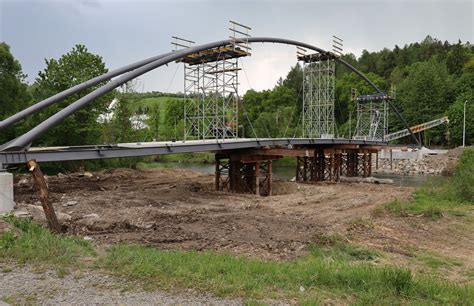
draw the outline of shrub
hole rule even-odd
[[[466,148],[461,156],[455,169],[454,178],[454,182],[455,192],[457,196],[461,199],[469,202],[474,203],[474,149],[470,148]]]

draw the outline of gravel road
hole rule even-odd
[[[168,305],[172,304],[187,305],[240,305],[244,302],[240,300],[221,299],[208,295],[201,294],[192,291],[175,293],[156,290],[152,291],[145,291],[137,285],[115,277],[93,271],[86,271],[74,272],[63,277],[56,271],[45,271],[37,272],[33,267],[21,267],[7,268],[3,267],[0,273],[0,300],[9,304],[64,305],[78,304],[85,305],[96,304],[118,305]]]

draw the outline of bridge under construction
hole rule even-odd
[[[267,37],[251,37],[250,27],[231,21],[229,39],[197,45],[193,41],[173,36],[174,51],[156,56],[116,69],[59,93],[28,108],[0,122],[0,130],[10,126],[41,110],[89,87],[108,81],[106,84],[67,106],[29,131],[0,146],[0,171],[4,171],[13,165],[25,164],[30,161],[41,162],[69,161],[199,152],[215,152],[215,189],[266,195],[272,194],[272,161],[285,156],[297,158],[295,173],[296,180],[303,182],[326,181],[338,181],[341,176],[370,176],[372,155],[387,145],[388,141],[408,135],[419,145],[419,139],[413,134],[421,128],[410,128],[395,106],[392,97],[386,94],[361,72],[342,58],[343,41],[334,35],[332,52],[309,44],[287,39]],[[167,141],[87,145],[82,146],[34,147],[35,140],[78,110],[90,104],[97,98],[150,71],[173,62],[184,65],[184,93],[186,100],[184,111],[184,128],[182,140]],[[240,61],[252,55],[252,46],[256,43],[284,44],[296,46],[296,58],[303,64],[303,101],[301,119],[302,137],[279,138],[241,138],[238,121],[241,102],[238,93]],[[355,97],[357,108],[357,126],[355,134],[347,138],[337,137],[334,117],[336,62],[354,72],[374,90],[374,94]],[[388,134],[388,111],[393,112],[406,129],[394,134]],[[444,119],[427,125],[444,123]]]

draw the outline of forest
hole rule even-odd
[[[411,126],[445,116],[449,116],[449,123],[424,132],[419,136],[425,145],[453,147],[462,143],[463,104],[467,100],[467,125],[466,144],[473,144],[474,137],[474,46],[467,42],[452,43],[427,36],[423,41],[385,49],[375,52],[363,51],[360,57],[347,53],[342,58],[362,71],[382,90],[394,96],[394,104]],[[40,146],[71,145],[181,139],[183,134],[183,110],[186,100],[181,93],[137,92],[133,83],[128,83],[118,90],[103,96],[87,107],[77,112],[45,135],[34,144]],[[84,45],[77,45],[58,59],[45,59],[45,69],[40,71],[32,84],[28,84],[20,63],[13,55],[7,43],[0,43],[0,119],[4,119],[26,107],[50,96],[108,71],[101,55],[91,53]],[[240,103],[240,137],[292,137],[301,135],[301,122],[303,70],[301,64],[295,64],[285,77],[280,78],[273,89],[258,91],[252,89],[243,94]],[[362,80],[340,64],[336,65],[335,117],[337,137],[347,137],[355,128],[355,105],[351,98],[351,90],[356,89],[359,94],[372,94],[373,90]],[[0,133],[1,144],[25,132],[65,106],[104,84],[99,84],[44,110]],[[390,132],[402,129],[404,125],[390,112],[389,121]],[[398,141],[408,143],[413,141],[407,137]],[[112,110],[110,105],[115,98],[116,103]],[[145,121],[141,125],[136,123],[140,120]]]

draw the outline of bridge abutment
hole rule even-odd
[[[13,175],[11,173],[5,172],[0,171],[0,214],[3,213],[9,213],[13,211],[14,205],[13,179]]]

